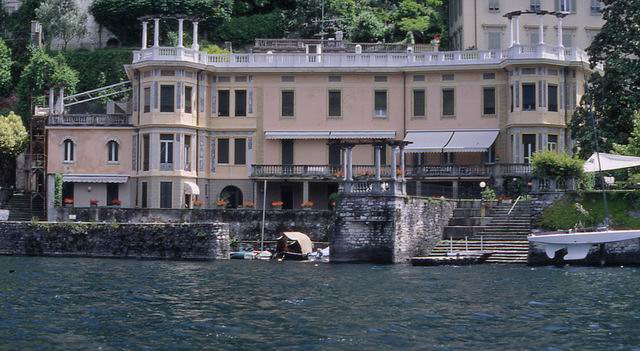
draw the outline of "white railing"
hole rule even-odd
[[[522,45],[503,50],[427,52],[419,53],[329,53],[317,54],[289,53],[217,54],[209,54],[186,48],[176,48],[154,47],[134,52],[134,63],[149,61],[179,61],[199,63],[216,67],[251,68],[323,67],[395,67],[480,64],[496,64],[506,60],[531,59],[548,59],[572,62],[575,61],[588,62],[588,55],[582,50],[575,48],[563,48],[553,45],[541,44],[539,45]]]

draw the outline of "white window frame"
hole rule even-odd
[[[115,164],[115,163],[119,163],[119,144],[116,140],[111,140],[107,142],[108,163]]]
[[[63,162],[66,163],[74,163],[75,161],[75,143],[72,139],[68,138],[63,141]]]

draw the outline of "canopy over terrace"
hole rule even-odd
[[[596,172],[600,170],[605,171],[629,168],[640,167],[640,157],[627,156],[604,153],[599,153],[599,160],[598,157],[598,153],[594,153],[584,164],[584,172]]]
[[[413,153],[430,153],[453,152],[488,152],[498,136],[499,130],[489,129],[491,130],[453,130],[449,131],[445,130],[431,131],[408,131],[404,140],[408,145],[405,149],[406,152]]]

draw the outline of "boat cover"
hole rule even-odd
[[[284,237],[291,241],[297,241],[300,246],[302,254],[308,254],[312,252],[312,243],[310,239],[306,234],[299,232],[284,232],[282,237],[277,240],[279,240]]]
[[[620,155],[604,153],[599,153],[600,163],[602,171],[612,170],[636,167],[640,167],[640,157],[637,157]],[[596,172],[600,170],[598,159],[598,153],[594,153],[584,164],[584,172]]]

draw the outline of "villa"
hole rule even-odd
[[[218,199],[225,198],[229,207],[252,206],[280,199],[284,208],[298,208],[307,200],[317,208],[330,208],[330,195],[338,191],[340,181],[374,178],[403,179],[408,195],[459,197],[478,197],[481,181],[499,189],[509,182],[527,182],[530,177],[530,156],[538,150],[571,151],[572,141],[567,125],[584,92],[584,84],[591,70],[584,49],[602,25],[599,2],[560,0],[512,1],[478,0],[476,12],[467,0],[454,0],[450,1],[452,45],[461,51],[439,51],[432,46],[364,45],[345,42],[340,33],[328,40],[258,39],[252,53],[208,54],[198,49],[198,23],[189,18],[178,18],[179,41],[176,47],[160,46],[159,31],[163,17],[142,18],[142,45],[126,68],[132,97],[129,104],[111,104],[107,115],[65,113],[65,105],[74,98],[51,90],[47,121],[46,185],[48,209],[53,206],[54,174],[63,174],[63,197],[76,206],[87,207],[93,199],[100,204],[135,208],[213,208]],[[188,45],[181,40],[185,24],[192,24],[193,42]]]

